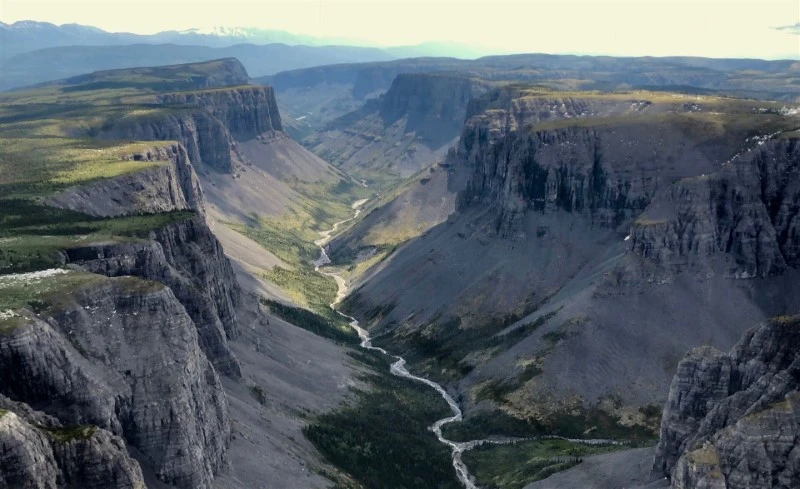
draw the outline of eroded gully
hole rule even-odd
[[[460,442],[449,440],[442,435],[443,425],[464,420],[459,406],[449,393],[439,384],[428,379],[411,374],[406,367],[406,360],[399,356],[391,354],[384,349],[372,345],[368,331],[361,327],[358,320],[337,310],[335,306],[346,296],[348,289],[345,279],[334,272],[322,271],[321,267],[332,262],[327,254],[326,246],[340,226],[358,217],[367,199],[363,199],[355,202],[352,206],[354,213],[354,217],[335,223],[331,230],[320,232],[321,238],[314,243],[321,249],[320,257],[314,262],[316,272],[332,277],[336,281],[338,288],[336,299],[330,306],[337,313],[350,321],[350,325],[358,334],[361,340],[360,346],[365,349],[376,351],[395,359],[389,368],[392,374],[426,384],[437,391],[450,407],[453,415],[440,419],[429,427],[440,442],[450,447],[452,454],[452,464],[456,471],[458,478],[467,489],[478,489],[475,483],[462,459],[462,453],[483,444],[507,444],[525,440],[521,438],[494,438]],[[555,437],[575,442],[588,444],[605,443],[618,443],[610,440],[580,440]]]

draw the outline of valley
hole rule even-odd
[[[359,489],[701,488],[795,487],[797,471],[800,284],[800,117],[796,62],[675,57],[643,58],[529,54],[463,60],[448,58],[383,59],[383,54],[356,52],[357,62],[303,67],[254,79],[238,51],[231,57],[96,71],[0,93],[0,487],[160,489],[315,488]]]

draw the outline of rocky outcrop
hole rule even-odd
[[[124,439],[139,451],[159,479],[182,488],[208,488],[223,460],[230,431],[226,400],[217,374],[199,347],[197,333],[192,321],[170,290],[162,285],[129,277],[112,279],[97,276],[72,290],[70,296],[56,296],[36,304],[38,313],[23,310],[18,324],[0,336],[0,391],[12,399],[29,404],[58,419],[64,426],[91,425]],[[81,435],[89,444],[68,444],[52,451],[58,466],[63,468],[68,461],[87,460],[75,470],[90,470],[94,463],[100,469],[115,470],[115,450],[100,449],[100,443],[124,452],[118,439],[101,433],[99,437]],[[34,450],[36,437],[24,450]],[[100,458],[88,463],[93,456]]]
[[[712,161],[696,149],[680,130],[669,126],[658,127],[651,123],[626,123],[609,127],[573,127],[536,131],[515,131],[492,142],[492,131],[486,132],[481,128],[468,128],[462,136],[460,149],[448,158],[448,163],[453,165],[468,164],[473,170],[466,190],[457,197],[460,210],[478,203],[495,208],[497,215],[496,232],[504,236],[516,236],[520,232],[519,220],[529,211],[544,213],[563,211],[587,217],[593,224],[613,228],[628,222],[644,210],[657,190],[686,175],[692,175],[701,168],[712,168]],[[670,161],[682,161],[685,165],[670,165]],[[662,149],[654,154],[653,147]]]
[[[756,144],[756,148],[735,157],[714,174],[683,180],[661,193],[634,224],[631,234],[631,249],[636,253],[653,260],[675,273],[687,269],[704,276],[714,272],[710,268],[711,261],[723,261],[725,275],[740,278],[782,274],[789,266],[800,266],[800,139],[780,138]]]
[[[233,138],[223,123],[203,110],[164,110],[154,109],[149,112],[135,113],[113,122],[96,132],[95,136],[106,139],[135,140],[145,141],[154,140],[171,140],[180,142],[185,148],[192,163],[205,165],[217,171],[225,173],[235,173],[245,162]]]
[[[274,90],[268,86],[249,86],[205,91],[162,94],[157,96],[158,103],[165,105],[185,107],[200,107],[224,124],[232,135],[238,140],[246,140],[271,131],[282,131],[281,121]]]
[[[654,464],[654,472],[670,477],[673,489],[715,488],[726,489],[780,487],[797,487],[800,483],[800,316],[774,318],[757,329],[749,331],[728,355],[706,347],[694,350],[681,361],[671,386],[661,425],[661,435]]]
[[[450,141],[461,130],[469,101],[487,90],[487,83],[462,76],[443,74],[400,74],[394,80],[390,88],[380,101],[379,114],[387,125],[407,116],[406,132],[416,131],[419,136],[439,140]],[[443,137],[433,137],[443,132],[448,133]]]
[[[180,142],[185,148],[191,162],[196,165],[204,165],[218,172],[236,174],[249,163],[236,142],[264,136],[271,137],[283,130],[274,93],[271,87],[254,86],[225,88],[212,90],[174,93],[155,96],[156,108],[133,112],[120,119],[108,121],[102,126],[90,131],[91,135],[105,139],[146,140],[170,140]]]
[[[775,122],[764,118],[762,123],[751,115],[758,113],[758,108],[678,95],[667,97],[640,92],[601,95],[590,93],[565,98],[549,90],[511,87],[491,92],[471,102],[467,110],[467,120],[458,145],[448,156],[447,164],[469,167],[473,173],[467,188],[459,197],[460,210],[478,202],[495,207],[498,214],[498,233],[513,236],[519,232],[518,220],[528,211],[551,212],[558,210],[586,215],[595,224],[612,228],[633,222],[661,192],[678,205],[685,205],[685,194],[698,191],[691,178],[705,179],[748,144],[758,147],[754,153],[740,154],[727,164],[729,173],[744,182],[742,189],[731,188],[729,176],[721,186],[696,196],[695,202],[725,207],[745,188],[754,200],[770,200],[756,220],[781,219],[789,234],[794,233],[793,210],[796,206],[798,153],[794,142],[786,138],[773,150],[763,142],[773,136],[755,136],[741,128]],[[644,213],[640,223],[661,222],[664,218]],[[729,192],[728,203],[720,202],[716,194]],[[730,218],[740,220],[751,211],[744,210]],[[765,196],[761,197],[760,181],[764,184]]]
[[[105,217],[145,213],[155,213],[182,210],[192,210],[203,214],[203,195],[197,178],[184,146],[177,144],[155,146],[127,155],[127,159],[139,162],[146,168],[113,178],[101,180],[84,185],[68,188],[43,199],[44,203],[53,207],[64,208],[95,216]]]
[[[139,464],[128,455],[125,443],[121,438],[97,427],[63,426],[54,418],[33,410],[23,403],[15,403],[0,395],[0,448],[0,466],[4,468],[0,476],[0,488],[39,488],[54,489],[60,487],[79,487],[89,489],[146,489]]]
[[[240,328],[237,310],[241,310],[245,300],[230,263],[225,255],[219,242],[199,216],[171,223],[150,233],[149,239],[137,242],[97,244],[65,250],[67,261],[78,265],[92,272],[112,277],[129,275],[160,282],[169,287],[188,313],[197,329],[200,346],[219,372],[234,378],[241,378],[241,371],[238,362],[228,347],[228,341],[238,337]]]

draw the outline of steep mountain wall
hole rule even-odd
[[[377,99],[370,100],[359,109],[344,115],[332,121],[319,131],[305,139],[304,143],[319,155],[344,169],[370,181],[405,178],[441,160],[460,132],[469,100],[487,91],[487,83],[464,76],[444,74],[399,74],[393,82],[387,93]]]
[[[223,88],[213,90],[155,95],[156,107],[134,112],[118,120],[112,120],[91,131],[91,135],[106,139],[151,140],[171,140],[180,142],[186,149],[190,160],[196,165],[205,165],[221,173],[237,174],[249,161],[243,154],[237,143],[282,131],[281,119],[272,87],[254,86]]]
[[[40,302],[37,311],[22,310],[16,322],[0,335],[0,375],[3,393],[13,399],[33,405],[67,425],[93,425],[123,438],[144,455],[160,480],[184,488],[208,488],[223,460],[230,431],[226,402],[217,373],[200,348],[195,325],[171,290],[160,284],[127,277],[112,279],[94,276],[70,291]],[[67,457],[75,464],[80,464],[79,451]]]
[[[228,345],[228,340],[238,338],[241,320],[237,315],[237,310],[244,312],[245,300],[230,263],[224,254],[220,244],[200,216],[172,223],[151,232],[149,239],[141,242],[100,244],[70,248],[65,251],[67,262],[77,264],[89,271],[111,277],[130,275],[163,283],[170,288],[189,314],[197,328],[200,346],[219,372],[234,378],[241,378],[241,370]],[[249,310],[253,310],[253,304],[247,304]]]
[[[725,260],[725,275],[741,278],[776,275],[800,264],[800,221],[797,216],[800,205],[800,140],[781,138],[761,144],[726,163],[720,172],[696,178],[684,179],[660,194],[634,224],[631,235],[631,247],[634,252],[660,263],[671,271],[690,270],[703,275],[712,273],[708,264],[713,260]]]
[[[673,489],[715,488],[726,489],[773,487],[797,487],[800,483],[800,356],[800,319],[796,317],[781,317],[770,321],[746,334],[728,355],[707,347],[693,350],[680,362],[677,373],[672,383],[661,426],[661,435],[654,464],[654,472],[670,477]]]
[[[398,248],[393,255],[363,275],[345,306],[373,329],[386,347],[407,357],[419,369],[449,384],[462,395],[467,417],[499,407],[506,414],[576,434],[605,430],[593,413],[601,412],[627,429],[656,430],[655,418],[647,420],[647,405],[663,404],[676,362],[687,349],[701,343],[729,349],[746,328],[768,316],[799,313],[800,295],[796,257],[797,169],[797,119],[745,101],[647,93],[562,95],[514,87],[508,98],[500,90],[473,102],[459,143],[448,155],[443,167],[468,171],[468,183],[458,196],[455,212],[444,222]]]
[[[281,120],[273,88],[266,86],[251,86],[247,87],[237,87],[207,91],[166,94],[156,96],[158,103],[166,105],[191,106],[201,107],[223,123],[236,139],[251,139],[257,136],[270,131],[282,131]]]
[[[7,489],[22,487],[38,487],[50,489],[66,485],[91,489],[117,488],[122,489],[146,489],[139,463],[128,455],[125,443],[122,439],[100,428],[65,428],[56,419],[41,412],[35,411],[23,404],[14,402],[0,394],[0,444],[3,448],[0,464],[4,469],[0,476],[0,488]]]

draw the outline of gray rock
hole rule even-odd
[[[662,418],[661,435],[654,463],[654,473],[670,476],[673,489],[710,488],[736,489],[800,487],[800,317],[782,317],[768,321],[759,328],[749,331],[728,355],[706,348],[693,350],[679,365]]]
[[[800,142],[796,139],[778,139],[764,143],[726,163],[718,173],[682,180],[659,194],[633,225],[631,233],[631,249],[636,253],[656,261],[671,271],[689,270],[703,277],[713,273],[713,261],[724,261],[725,275],[738,278],[777,275],[785,272],[787,267],[800,265],[800,223],[796,211],[800,197]]]
[[[110,279],[99,276],[65,296],[46,302],[38,315],[28,311],[22,324],[0,336],[0,390],[10,398],[33,405],[67,425],[93,425],[123,438],[142,453],[160,480],[184,488],[208,488],[223,462],[230,431],[226,400],[217,373],[199,347],[196,329],[191,319],[169,289],[160,284],[127,277]],[[66,459],[91,455],[96,448],[67,447]]]
[[[92,272],[112,277],[130,275],[163,283],[169,287],[190,315],[197,330],[201,347],[220,373],[236,378],[241,378],[241,370],[238,362],[228,346],[228,341],[238,337],[240,328],[237,311],[245,306],[242,292],[229,261],[225,256],[221,246],[202,218],[198,217],[171,223],[152,232],[149,240],[137,242],[98,244],[64,250],[68,262],[77,264]],[[258,308],[250,304],[246,304],[252,309]]]
[[[43,413],[35,411],[23,403],[16,403],[0,395],[0,405],[11,408],[0,416],[0,467],[4,468],[0,476],[0,488],[38,488],[77,487],[89,489],[145,489],[139,464],[128,455],[125,443],[121,438],[97,427],[64,427],[55,419]]]
[[[157,99],[160,104],[169,105],[198,106],[202,108],[224,124],[231,134],[237,139],[244,140],[251,139],[261,134],[276,131],[282,131],[281,120],[273,88],[268,86],[249,86],[194,92],[187,92],[157,95]]]

